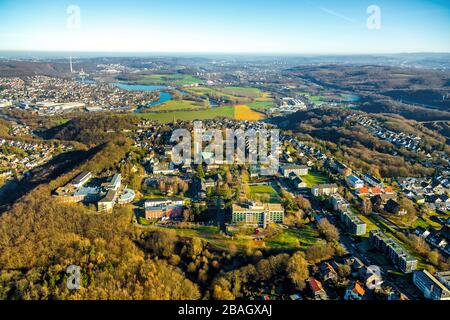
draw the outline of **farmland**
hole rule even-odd
[[[170,122],[174,120],[185,120],[189,121],[196,120],[203,120],[224,117],[228,118],[233,119],[235,115],[234,107],[220,107],[216,108],[194,111],[178,111],[162,113],[148,113],[136,114],[136,116],[146,119],[158,121],[162,123],[166,123]]]
[[[235,119],[238,120],[246,120],[253,121],[260,120],[264,118],[264,115],[261,113],[253,110],[247,105],[239,105],[235,106]]]
[[[195,102],[196,101],[184,100],[171,100],[156,106],[151,107],[149,110],[154,111],[171,111],[190,110],[207,109],[208,107],[201,103]]]

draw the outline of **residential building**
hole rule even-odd
[[[351,175],[353,170],[346,165],[338,161],[334,161],[332,167],[339,173],[345,176],[346,177]]]
[[[368,184],[373,187],[379,188],[383,188],[384,186],[383,182],[381,180],[374,177],[368,174],[362,174],[361,176],[362,180],[363,180]]]
[[[241,205],[235,204],[232,205],[232,223],[243,223],[247,225],[251,225],[259,227],[266,227],[270,223],[284,223],[284,209],[281,204],[277,203],[274,204],[270,203],[259,203],[250,201]]]
[[[405,273],[410,273],[417,269],[417,259],[411,255],[393,239],[387,236],[380,230],[374,230],[370,232],[369,241],[373,247],[385,253],[395,266],[400,270]]]
[[[315,300],[328,300],[328,298],[327,294],[322,285],[321,282],[313,278],[311,278],[308,280],[308,284],[313,296]]]
[[[340,194],[337,193],[332,195],[330,201],[333,207],[333,210],[338,211],[346,211],[348,210],[350,206],[349,202],[344,199]]]
[[[345,179],[350,188],[355,189],[360,189],[364,187],[364,181],[363,181],[355,175],[349,175],[351,176],[347,176]]]
[[[319,265],[319,272],[323,281],[334,280],[339,276],[331,264],[327,262],[324,262]]]
[[[282,173],[284,177],[288,178],[292,172],[298,176],[304,176],[308,175],[309,169],[309,167],[304,165],[286,164],[285,164],[281,166],[281,173]]]
[[[426,299],[437,300],[450,300],[450,290],[448,279],[450,272],[445,272],[446,276],[442,277],[442,275],[436,274],[437,277],[434,276],[426,270],[414,272],[413,281],[417,288],[422,291]]]
[[[358,236],[366,234],[367,226],[356,214],[352,212],[347,210],[348,211],[341,211],[340,214],[340,218],[341,222],[345,225],[349,232],[353,234]]]
[[[357,281],[352,281],[347,288],[345,293],[344,300],[362,300],[365,294],[365,291],[362,285]]]
[[[321,185],[316,185],[311,188],[311,192],[315,197],[328,196],[333,195],[331,194],[337,193],[338,189],[338,186],[335,184],[319,184]]]

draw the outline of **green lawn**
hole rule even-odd
[[[308,175],[307,176],[303,176],[301,177],[304,182],[306,183],[308,188],[310,188],[314,185],[321,184],[329,183],[329,181],[328,177],[321,173],[314,171],[310,171]]]
[[[269,186],[263,186],[250,186],[250,196],[251,198],[256,197],[257,199],[258,195],[264,194],[268,194],[270,196],[270,200],[269,201],[273,203],[279,202],[280,198],[279,194],[276,191],[273,187]]]
[[[221,91],[231,95],[239,97],[256,98],[260,97],[262,93],[260,89],[247,87],[243,87],[227,86],[228,87],[224,87]]]
[[[293,229],[283,230],[281,233],[270,239],[265,240],[266,245],[272,248],[295,249],[299,249],[306,250],[311,246],[319,239],[319,235],[317,231],[312,227],[307,225],[299,229]]]
[[[145,119],[154,120],[162,123],[166,123],[170,122],[174,120],[188,120],[186,121],[201,120],[212,119],[220,117],[224,117],[234,119],[234,107],[220,107],[218,108],[214,108],[202,110],[194,111],[178,111],[163,113],[146,113],[136,114],[134,115]]]

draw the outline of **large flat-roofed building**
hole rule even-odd
[[[277,203],[276,204],[266,203],[249,202],[241,204],[232,204],[232,223],[243,223],[249,225],[265,228],[269,223],[284,223],[284,209],[281,204]]]
[[[175,205],[184,206],[185,202],[185,200],[181,198],[156,198],[152,199],[147,199],[145,202],[145,208],[154,207],[164,206],[171,205]]]
[[[354,213],[350,211],[341,211],[340,213],[340,217],[341,221],[347,228],[352,234],[360,236],[366,234],[367,225]]]
[[[285,164],[281,166],[281,172],[285,178],[289,177],[292,172],[298,176],[304,176],[308,175],[309,169],[309,167],[304,165],[286,164]]]
[[[427,271],[423,270],[414,272],[413,281],[417,288],[423,292],[425,298],[433,300],[450,300],[450,292],[448,282],[448,277],[450,276],[450,272],[436,273],[436,277]],[[447,281],[444,276],[442,278],[442,274],[447,274]]]
[[[369,241],[373,247],[385,253],[393,263],[398,269],[405,273],[410,273],[417,269],[418,262],[416,258],[412,256],[402,247],[393,239],[387,236],[380,230],[374,230],[370,232]]]
[[[347,184],[353,189],[360,189],[364,187],[364,181],[359,178],[358,177],[354,175],[349,175],[351,176],[347,176],[345,180],[346,180]]]
[[[131,189],[127,188],[125,188],[123,192],[119,198],[118,201],[119,204],[126,204],[130,203],[135,199],[136,195],[135,191]]]
[[[180,198],[158,198],[156,199],[150,199],[146,200],[144,207],[145,211],[145,218],[150,220],[159,219],[166,219],[164,220],[182,218],[185,204],[185,200]]]
[[[105,197],[101,199],[98,203],[98,211],[103,212],[113,211],[114,205],[117,199],[117,192],[113,190],[109,190],[105,196]]]
[[[75,195],[77,189],[75,188],[71,185],[67,185],[63,187],[59,187],[55,192],[54,196],[57,201],[61,203],[76,203],[81,202],[85,200],[85,196],[80,194]]]
[[[122,179],[121,174],[117,173],[106,183],[105,183],[102,185],[105,189],[110,190],[118,191],[121,186],[121,181]]]
[[[321,185],[316,185],[311,188],[311,192],[315,197],[328,196],[329,196],[338,192],[338,186],[335,184],[319,184]]]
[[[100,188],[94,187],[83,187],[75,191],[74,195],[75,197],[80,196],[84,199],[82,201],[86,203],[99,201],[101,197],[101,192]]]
[[[339,212],[346,211],[348,210],[350,206],[349,202],[344,199],[340,194],[337,193],[332,195],[330,201],[332,205],[334,210]]]
[[[80,188],[84,186],[92,177],[92,173],[90,172],[85,171],[81,173],[71,181],[71,185],[75,187],[76,188]]]

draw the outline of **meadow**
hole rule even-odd
[[[213,119],[223,117],[227,118],[234,119],[235,113],[234,107],[219,107],[217,108],[210,108],[204,110],[192,111],[177,111],[162,113],[145,113],[135,114],[135,116],[146,119],[150,120],[154,120],[163,123],[168,123],[174,120],[183,120],[188,121]]]
[[[187,100],[171,100],[156,106],[151,107],[147,110],[152,111],[172,111],[189,110],[208,109],[209,107],[204,105],[204,104],[198,102]]]

